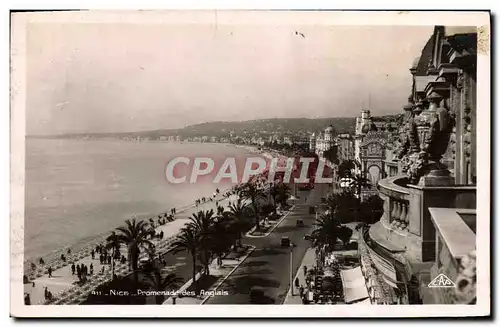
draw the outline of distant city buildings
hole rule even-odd
[[[336,144],[334,138],[334,128],[330,125],[318,134],[314,133],[310,136],[309,144],[309,148],[311,152],[316,153],[320,157],[324,157],[324,153],[330,149]]]
[[[353,160],[354,158],[354,139],[351,135],[347,133],[343,133],[336,136],[334,140],[338,147],[338,155],[339,163],[343,162],[344,161]]]

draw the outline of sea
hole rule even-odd
[[[197,143],[180,143],[156,141],[45,139],[26,139],[25,220],[25,243],[24,260],[34,260],[54,253],[62,248],[86,244],[123,224],[125,220],[133,218],[142,219],[156,216],[161,213],[168,212],[172,207],[181,208],[193,204],[196,199],[211,196],[217,187],[222,190],[229,188],[235,184],[229,179],[224,179],[218,184],[212,183],[212,179],[199,179],[195,184],[187,183],[172,184],[166,179],[165,169],[168,162],[175,157],[205,157],[214,158],[218,162],[227,157],[234,157],[241,160],[253,154],[247,149],[227,144]]]

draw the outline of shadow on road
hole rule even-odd
[[[306,224],[302,225],[304,226],[298,227],[294,225],[292,226],[293,225],[279,227],[274,231],[278,233],[295,232],[299,229],[304,229],[309,227],[311,227]]]
[[[264,275],[268,275],[273,273],[273,271],[271,269],[267,268],[263,268],[261,269],[249,269],[241,272],[235,273],[231,276],[239,277],[237,276],[248,276],[249,274]]]
[[[268,296],[264,295],[257,299],[252,300],[251,303],[254,304],[260,305],[261,304],[275,304],[276,301],[272,298]]]
[[[257,257],[271,255],[277,255],[284,254],[288,253],[284,250],[280,248],[271,247],[267,247],[265,248],[256,250],[252,253],[252,257]]]
[[[276,280],[267,278],[252,276],[243,276],[230,281],[226,283],[227,290],[231,293],[245,294],[249,294],[252,287],[256,286],[266,288],[278,288],[281,284]]]
[[[264,261],[260,260],[262,261],[253,261],[246,263],[244,263],[244,267],[259,267],[264,266],[269,264],[269,262],[268,261]]]

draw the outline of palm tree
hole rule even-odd
[[[259,208],[259,204],[260,200],[264,199],[265,195],[262,189],[259,188],[256,184],[251,182],[247,182],[243,187],[242,194],[243,198],[250,200],[251,208],[252,208],[256,223],[256,229],[258,230],[260,229]]]
[[[115,276],[115,258],[117,253],[119,253],[121,244],[120,240],[115,231],[113,231],[110,236],[109,235],[106,239],[106,249],[111,249],[112,251],[112,277],[114,280]]]
[[[222,216],[224,214],[225,208],[223,206],[217,205],[217,214],[218,216]]]
[[[154,246],[147,249],[150,260],[150,265],[148,265],[146,269],[143,269],[144,276],[147,284],[151,286],[153,290],[157,291],[155,296],[155,300],[156,304],[162,304],[164,300],[165,296],[161,293],[166,290],[170,291],[171,290],[179,287],[179,285],[183,280],[182,278],[178,277],[174,274],[170,274],[162,275],[162,268],[158,266],[156,258],[157,256],[155,247]]]
[[[313,246],[319,248],[325,246],[331,250],[332,250],[336,243],[339,234],[338,229],[340,225],[336,218],[334,213],[328,215],[324,214],[319,217],[315,223],[316,227],[312,234]]]
[[[333,195],[329,195],[326,199],[326,201],[325,203],[327,207],[329,212],[334,212],[337,210],[340,203],[339,202],[339,197],[335,194],[331,194]]]
[[[192,281],[195,286],[197,292],[198,292],[196,278],[196,266],[197,260],[196,260],[199,248],[200,248],[200,234],[192,226],[188,225],[182,229],[179,235],[172,245],[174,249],[173,252],[176,253],[186,251],[191,255],[193,268],[192,271]]]
[[[204,274],[209,276],[209,268],[211,256],[210,251],[211,244],[212,238],[212,229],[214,225],[214,218],[215,218],[213,209],[208,211],[199,211],[198,213],[194,213],[190,218],[190,222],[187,224],[199,233],[201,245],[202,263],[204,266]]]
[[[231,217],[235,220],[236,224],[237,234],[238,246],[242,247],[241,246],[241,240],[242,236],[243,228],[245,224],[245,213],[248,209],[248,205],[243,202],[241,198],[238,198],[237,202],[233,203],[229,206],[229,210]]]
[[[278,183],[274,183],[271,189],[271,195],[273,199],[275,205],[277,204],[275,203],[280,203],[284,206],[285,205],[287,200],[290,196],[291,195],[291,191],[290,187],[286,184],[280,182]]]
[[[351,171],[356,168],[356,165],[354,161],[352,160],[345,160],[347,161],[343,161],[338,167],[338,174],[340,178],[343,178],[351,176]]]
[[[349,243],[353,233],[352,229],[346,226],[339,226],[337,229],[338,238],[342,241],[344,248],[346,248]]]
[[[165,296],[162,292],[166,290],[169,291],[173,290],[179,287],[183,280],[183,279],[177,276],[173,273],[162,275],[161,270],[162,269],[156,268],[151,271],[145,271],[145,276],[147,283],[151,286],[153,290],[157,291],[155,296],[155,300],[156,304],[161,304],[164,302]]]
[[[135,283],[137,284],[138,280],[137,270],[138,266],[138,260],[141,248],[152,246],[152,242],[147,238],[154,234],[154,230],[150,228],[146,221],[137,221],[133,219],[131,220],[125,220],[126,226],[118,227],[116,237],[120,243],[127,245],[129,266],[133,273]]]
[[[213,254],[217,257],[219,266],[222,262],[222,257],[228,252],[235,241],[236,238],[235,231],[234,221],[227,216],[218,216],[212,228],[211,233],[212,238],[210,244],[210,249]]]

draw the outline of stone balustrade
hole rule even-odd
[[[390,213],[391,221],[391,226],[397,229],[408,231],[409,219],[409,202],[406,200],[402,200],[391,198],[389,198],[389,205],[392,209]]]
[[[396,179],[401,179],[400,175],[399,177],[393,177],[381,180],[379,184],[380,197],[384,200],[384,214],[383,218],[386,224],[390,225],[390,228],[403,232],[409,231],[410,219],[411,212],[410,211],[410,196],[409,191],[402,186],[395,183]]]
[[[384,201],[384,212],[380,224],[385,228],[383,238],[401,248],[406,249],[410,257],[419,261],[433,261],[435,256],[435,229],[432,223],[428,207],[455,208],[464,208],[471,209],[475,208],[476,198],[476,186],[466,185],[426,186],[407,184],[405,176],[396,176],[380,180],[378,185],[379,195]]]

